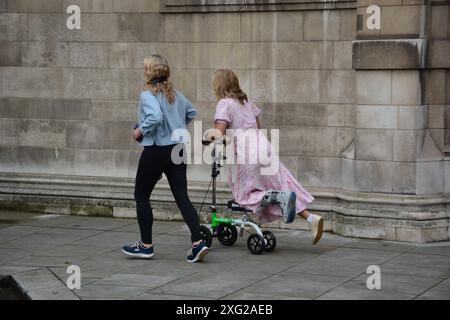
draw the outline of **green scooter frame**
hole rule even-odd
[[[211,155],[213,160],[211,174],[212,182],[212,202],[210,207],[211,211],[211,226],[212,232],[206,225],[201,225],[201,229],[202,237],[205,242],[207,247],[211,246],[213,238],[217,238],[222,245],[231,246],[235,243],[238,237],[237,227],[240,227],[239,236],[242,237],[245,230],[251,233],[247,241],[247,246],[250,252],[254,254],[260,254],[264,251],[269,252],[274,250],[276,246],[276,237],[271,231],[262,231],[258,225],[250,220],[249,214],[253,211],[241,206],[233,200],[228,201],[228,207],[233,211],[243,212],[242,219],[237,219],[225,217],[218,217],[216,198],[216,180],[220,172],[219,168],[223,167],[222,162],[226,158],[220,151],[216,156],[216,148],[217,144],[224,144],[223,139],[215,140]],[[211,141],[203,141],[203,145],[209,145]],[[251,232],[247,229],[254,230]]]

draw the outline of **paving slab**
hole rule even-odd
[[[154,221],[154,231],[155,256],[151,260],[130,258],[121,252],[121,247],[139,240],[139,230],[136,220],[98,217],[25,214],[0,211],[0,274],[13,276],[33,299],[133,299],[152,300],[215,299],[261,300],[284,299],[450,299],[450,242],[427,244],[411,244],[396,242],[348,238],[326,233],[318,245],[311,245],[309,231],[271,229],[277,237],[277,247],[274,252],[252,255],[247,248],[247,234],[232,246],[223,246],[215,238],[206,259],[202,263],[192,264],[185,261],[190,245],[190,236],[187,228],[183,222]],[[81,289],[70,290],[66,287],[67,267],[72,264],[81,267]],[[367,288],[367,268],[371,265],[379,265],[381,272],[381,290],[371,290]]]

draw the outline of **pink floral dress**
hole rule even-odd
[[[296,209],[298,213],[306,209],[314,199],[312,195],[302,187],[281,162],[266,137],[257,127],[256,119],[262,111],[251,102],[247,102],[244,106],[234,99],[226,98],[219,101],[216,107],[215,122],[227,123],[227,129],[233,129],[231,136],[234,142],[234,152],[235,160],[229,171],[228,182],[231,188],[235,201],[241,205],[252,210],[260,223],[268,223],[281,218],[282,214],[279,206],[260,207],[261,201],[267,190],[292,191],[296,193]],[[267,169],[268,165],[266,161],[262,163],[255,161],[255,156],[261,152],[269,158],[271,164],[276,163],[277,170],[272,170],[271,174],[261,174],[263,168]]]

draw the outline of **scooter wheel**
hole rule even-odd
[[[205,245],[209,248],[210,248],[212,243],[213,237],[211,232],[208,227],[207,227],[203,225],[200,226],[200,230],[202,238],[202,239],[205,243]]]
[[[257,234],[254,234],[250,235],[247,241],[247,246],[250,252],[253,254],[259,255],[260,254],[264,251],[265,247],[265,245],[264,238],[261,236]]]
[[[217,237],[221,244],[225,246],[231,246],[236,242],[238,235],[238,233],[236,227],[232,225],[220,224],[217,229]]]
[[[268,231],[263,231],[263,236],[266,241],[265,244],[265,250],[266,252],[270,252],[274,250],[276,246],[277,243],[275,235],[272,232]]]

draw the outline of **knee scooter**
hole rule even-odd
[[[206,225],[201,225],[201,231],[202,237],[208,247],[212,244],[213,238],[217,238],[222,245],[227,246],[232,246],[236,241],[238,237],[237,227],[240,227],[239,236],[242,237],[245,230],[251,233],[247,241],[248,250],[253,254],[259,255],[264,251],[269,252],[274,250],[276,246],[276,237],[271,231],[262,231],[258,225],[251,221],[249,215],[253,211],[241,206],[233,200],[228,201],[227,205],[232,211],[241,212],[243,213],[242,219],[238,219],[223,217],[218,217],[216,198],[216,179],[220,172],[219,168],[223,167],[222,162],[226,158],[220,151],[216,156],[216,149],[214,145],[211,154],[213,160],[211,173],[212,195],[212,203],[210,207],[211,211],[211,225],[212,233]],[[214,141],[215,144],[220,143],[225,143],[222,139]],[[203,145],[209,145],[212,141],[203,141]],[[204,199],[205,200],[209,191],[209,186]],[[251,232],[247,229],[254,230]],[[203,207],[204,201],[201,206]]]

